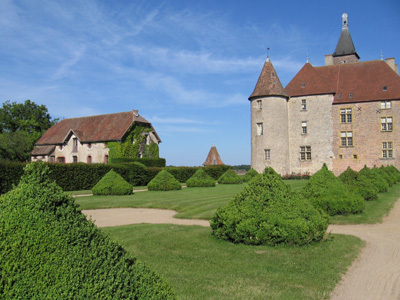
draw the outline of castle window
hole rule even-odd
[[[392,131],[393,127],[393,122],[392,117],[382,117],[381,120],[381,131]]]
[[[301,110],[306,110],[307,108],[307,104],[306,99],[302,99],[301,102]]]
[[[351,131],[342,131],[340,135],[341,141],[341,146],[344,147],[352,147],[353,145],[353,132]]]
[[[78,139],[77,138],[73,138],[73,152],[77,152],[78,150]]]
[[[78,163],[78,157],[77,156],[73,156],[73,163]]]
[[[87,156],[87,163],[90,164],[92,163],[92,156],[88,155],[90,156]]]
[[[265,149],[264,151],[265,159],[266,161],[270,161],[270,149]]]
[[[257,123],[257,135],[261,136],[262,134],[263,136],[263,123]]]
[[[303,161],[311,161],[311,146],[301,146],[300,149],[300,160]]]
[[[65,163],[65,157],[58,157],[57,160],[58,163]]]
[[[340,109],[341,123],[351,123],[352,121],[352,109],[350,108],[346,108],[344,109]]]
[[[382,142],[382,158],[387,159],[393,158],[393,143],[391,142]]]
[[[391,101],[381,101],[380,104],[380,108],[383,109],[391,109]]]
[[[343,155],[341,154],[339,154],[339,159],[343,159]]]
[[[257,100],[257,108],[258,110],[262,110],[262,100]]]
[[[302,134],[307,134],[307,122],[306,121],[302,121]]]
[[[354,160],[358,159],[358,155],[357,154],[353,154],[353,159],[356,159]]]

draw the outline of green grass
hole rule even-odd
[[[171,209],[178,212],[176,218],[183,218],[210,219],[218,208],[226,203],[245,187],[245,184],[240,184],[236,185],[219,185],[209,188],[187,188],[177,191],[162,191],[138,192],[133,195],[125,196],[89,196],[80,198],[76,198],[76,202],[80,205],[82,209],[94,209],[120,207],[130,207],[153,208]]]
[[[307,181],[308,180],[284,180],[284,182],[290,186],[295,191],[299,191],[306,185]]]
[[[107,228],[102,229],[115,239],[126,249],[168,280],[175,290],[179,299],[313,299],[326,299],[350,264],[357,256],[363,244],[361,240],[353,236],[334,235],[326,241],[302,247],[288,247],[248,246],[240,244],[234,244],[211,237],[211,229],[197,226],[158,225],[141,224]]]
[[[380,223],[386,215],[388,215],[390,211],[400,196],[400,183],[398,183],[389,188],[387,192],[378,194],[378,199],[371,201],[366,201],[366,205],[365,209],[362,213],[353,215],[343,216],[336,216],[330,217],[330,224],[369,224]]]

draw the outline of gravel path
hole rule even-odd
[[[352,235],[359,237],[364,240],[366,244],[357,260],[351,266],[331,295],[331,300],[389,300],[400,299],[400,201],[397,201],[389,216],[385,217],[381,224],[369,225],[330,225],[327,232]],[[112,209],[85,210],[81,211],[89,218],[91,217],[95,224],[99,227],[118,226],[122,225],[144,223],[163,224],[196,225],[208,227],[210,222],[205,220],[183,219],[179,219],[172,217],[177,213],[171,210],[136,208],[114,208]]]

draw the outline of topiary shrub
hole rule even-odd
[[[161,191],[176,190],[180,190],[182,187],[179,181],[175,179],[173,175],[171,175],[168,171],[164,170],[163,170],[157,174],[148,184],[147,186],[149,191]]]
[[[391,165],[384,167],[384,170],[392,176],[395,180],[395,182],[400,182],[400,172],[397,168],[392,165]]]
[[[242,177],[242,181],[244,182],[248,182],[249,181],[256,176],[260,175],[259,174],[255,169],[251,168],[250,170],[246,172],[246,174]]]
[[[340,214],[343,215],[358,213],[364,209],[365,205],[365,201],[361,196],[350,191],[348,187],[341,181],[327,168],[325,163],[322,168],[311,177],[303,188],[302,193],[306,198],[310,200],[313,205],[322,209],[331,216]]]
[[[127,182],[124,178],[113,170],[111,170],[93,187],[92,192],[95,195],[129,195],[133,193],[133,186]]]
[[[242,180],[238,174],[232,169],[231,169],[227,171],[218,178],[218,183],[221,184],[238,184],[242,183]]]
[[[372,169],[375,173],[376,172],[382,176],[386,181],[389,185],[389,187],[394,186],[392,185],[396,183],[395,177],[394,179],[389,173],[385,171],[383,167],[379,168],[375,167]]]
[[[388,191],[389,185],[385,179],[378,173],[380,172],[376,172],[366,166],[363,166],[365,167],[358,172],[361,174],[367,177],[378,190],[380,193]]]
[[[319,209],[315,207],[298,193],[294,193],[283,181],[279,175],[271,168],[267,168],[262,175],[256,177],[238,194],[224,206],[218,209],[210,222],[212,230],[212,234],[222,239],[236,243],[240,243],[257,245],[262,244],[269,245],[286,244],[303,245],[322,239],[326,231],[328,224],[328,218],[326,214]]]
[[[366,201],[372,200],[376,200],[378,197],[378,190],[367,177],[363,175],[358,172],[353,170],[349,166],[348,169],[341,174],[338,178],[349,187],[349,189],[362,196]]]
[[[216,184],[214,179],[205,172],[203,168],[199,168],[186,182],[186,186],[189,187],[215,187]]]
[[[44,164],[35,163],[27,166],[19,184],[15,189],[0,197],[0,298],[5,299],[175,299],[173,292],[167,283],[112,240],[83,215],[71,196],[66,195],[49,177],[49,168]]]

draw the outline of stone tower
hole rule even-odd
[[[288,111],[287,102],[289,98],[284,89],[268,56],[264,65],[254,90],[249,99],[251,107],[251,167],[261,173],[266,167],[273,166],[275,170],[280,174],[289,174],[289,148],[288,125]]]
[[[203,164],[204,166],[217,165],[224,165],[224,164],[221,159],[217,149],[215,145],[213,145],[210,150],[204,163]]]

